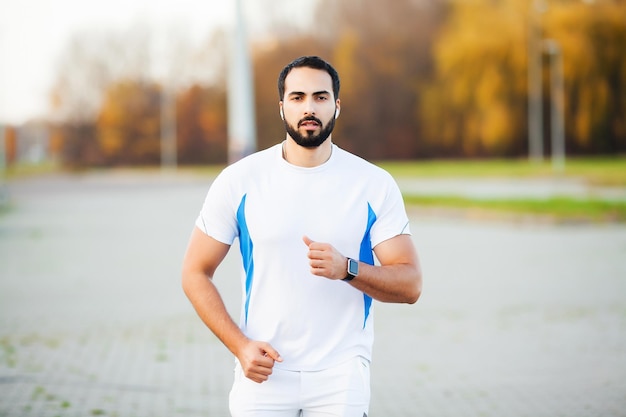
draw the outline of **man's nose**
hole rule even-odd
[[[314,115],[315,113],[315,104],[313,100],[311,99],[307,99],[305,102],[304,110],[306,115]]]

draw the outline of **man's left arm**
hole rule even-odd
[[[405,303],[414,304],[421,295],[422,287],[422,275],[418,255],[410,235],[401,234],[380,243],[373,249],[381,265],[370,265],[359,261],[359,273],[354,279],[346,282],[373,298],[382,302]],[[347,276],[347,258],[328,243],[324,243],[311,241],[307,236],[302,238],[309,249],[308,256],[312,274],[330,279],[341,280]]]

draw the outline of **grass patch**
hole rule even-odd
[[[440,207],[460,209],[475,209],[505,213],[528,214],[540,216],[549,216],[559,220],[571,220],[601,222],[626,222],[626,201],[585,200],[567,197],[556,197],[544,199],[476,199],[454,196],[405,195],[404,198],[407,205],[413,205],[421,207]]]
[[[595,186],[617,186],[626,187],[626,156],[617,156],[568,158],[563,172],[554,172],[549,158],[540,163],[530,162],[527,158],[513,159],[456,160],[381,161],[376,164],[389,171],[396,179],[407,178],[533,178],[537,179],[548,178],[576,179]],[[408,205],[503,212],[548,216],[564,220],[609,221],[626,222],[626,201],[606,201],[594,199],[581,199],[570,197],[556,197],[545,199],[477,199],[455,196],[405,195],[405,200]],[[13,167],[7,170],[8,179],[30,175],[42,175],[64,171],[60,166],[52,164],[37,167],[29,166]],[[216,164],[200,166],[179,166],[175,174],[208,177],[216,176],[225,165]],[[104,169],[86,168],[83,172],[93,172],[102,171],[117,173],[121,175],[137,173],[157,174],[161,172],[159,166]],[[11,207],[0,205],[0,215],[7,212]]]
[[[591,185],[620,186],[626,186],[626,157],[618,156],[614,157],[582,158],[571,158],[566,161],[565,170],[561,173],[555,173],[549,160],[540,163],[533,163],[525,159],[515,159],[507,160],[501,159],[479,160],[438,160],[387,162],[380,162],[376,164],[388,171],[395,177],[452,178],[457,177],[488,178],[545,178],[549,177],[566,178],[570,177],[582,179]]]
[[[15,367],[17,363],[17,351],[15,346],[9,339],[7,336],[0,338],[0,362],[11,368]]]
[[[567,158],[564,171],[560,173],[554,172],[549,157],[540,163],[530,162],[527,158],[507,159],[428,160],[410,161],[373,161],[378,165],[390,172],[394,177],[440,177],[444,178],[461,177],[487,178],[492,177],[522,178],[569,177],[581,178],[593,185],[605,185],[626,186],[626,155],[597,157],[575,157]],[[160,173],[160,166],[146,166],[103,168],[93,168],[87,167],[77,170],[73,170],[53,161],[41,164],[20,164],[10,165],[5,172],[8,180],[22,177],[48,175],[61,172],[74,173],[82,173],[108,171],[121,173],[128,172]],[[227,164],[212,164],[210,165],[182,165],[177,167],[176,173],[205,176],[216,176]]]
[[[47,175],[59,172],[63,170],[59,163],[51,161],[36,164],[32,163],[24,163],[12,164],[7,167],[5,175],[7,179],[21,178],[26,177],[40,176]]]

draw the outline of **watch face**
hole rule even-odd
[[[354,276],[358,275],[358,262],[352,259],[349,259],[348,266],[348,272],[349,274]]]

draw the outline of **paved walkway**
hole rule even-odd
[[[227,399],[233,364],[232,357],[199,322],[180,289],[179,270],[187,239],[209,183],[196,178],[99,174],[20,181],[9,185],[13,205],[0,215],[0,416],[79,417],[103,415],[123,417],[228,416]],[[376,339],[373,369],[371,416],[555,417],[626,416],[626,225],[547,225],[529,223],[473,222],[455,218],[422,217],[412,214],[412,228],[426,274],[423,298],[414,306],[376,304]],[[238,312],[238,260],[233,250],[216,277],[230,310]]]

